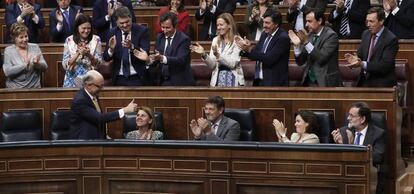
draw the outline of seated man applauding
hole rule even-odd
[[[227,141],[235,141],[239,140],[240,134],[240,126],[238,122],[225,116],[224,117],[224,112],[225,106],[223,97],[218,96],[212,96],[207,99],[204,109],[205,118],[193,119],[190,123],[190,127],[193,133],[196,140],[200,140]]]

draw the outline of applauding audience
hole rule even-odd
[[[14,44],[10,46],[6,47],[4,54],[4,59],[3,70],[6,77],[6,88],[40,88],[41,86],[40,82],[41,74],[47,70],[47,65],[44,59],[40,49],[38,45],[33,43],[28,43],[29,39],[28,34],[28,28],[22,23],[17,22],[10,27],[11,34]]]
[[[74,30],[74,34],[66,39],[64,46],[64,50],[63,59],[62,65],[65,70],[65,76],[63,84],[63,87],[82,87],[82,78],[89,70],[96,69],[102,60],[102,54],[101,41],[99,37],[92,34],[91,21],[90,17],[86,15],[79,15],[75,21]]]

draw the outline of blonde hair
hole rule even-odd
[[[23,33],[27,33],[28,31],[28,29],[25,24],[17,22],[13,24],[12,23],[10,30],[11,38],[12,36],[13,40]]]
[[[218,16],[217,20],[219,19],[223,19],[230,27],[228,34],[226,34],[227,37],[230,43],[231,44],[232,44],[235,36],[238,35],[237,27],[232,15],[228,13],[223,13]],[[222,41],[224,41],[225,37],[218,36],[218,45],[221,45]]]

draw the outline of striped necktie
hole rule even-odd
[[[349,20],[347,16],[346,16],[344,12],[341,20],[340,33],[343,36],[348,36],[349,34],[349,30],[348,32],[349,26]],[[345,7],[345,9],[349,9],[351,5],[351,0],[346,0]]]

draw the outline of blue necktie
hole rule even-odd
[[[270,33],[265,40],[263,46],[261,50],[262,53],[265,53],[267,49],[267,48],[272,36]],[[262,63],[258,61],[256,62],[255,75],[255,79],[259,79],[260,77],[260,63]]]
[[[122,61],[123,71],[123,75],[124,77],[128,77],[130,75],[130,71],[129,56],[129,49],[124,47],[122,47],[123,54],[122,55]],[[128,32],[124,32],[124,41],[126,41],[128,36]]]
[[[71,32],[71,28],[69,14],[69,10],[68,9],[63,11],[64,18],[67,24],[69,32],[70,30]]]
[[[354,142],[355,145],[360,145],[360,138],[362,134],[363,133],[357,132],[357,136]]]

